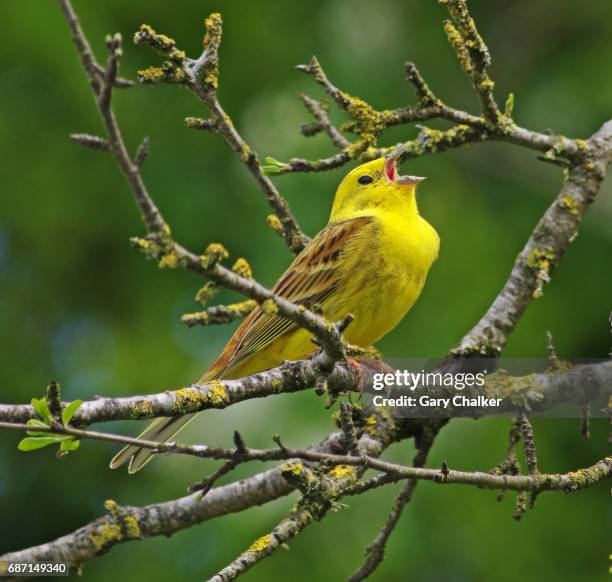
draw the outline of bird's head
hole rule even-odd
[[[399,175],[397,168],[401,157],[405,150],[404,146],[399,146],[388,155],[360,165],[347,174],[338,187],[334,201],[330,221],[335,221],[361,214],[367,214],[372,210],[378,209],[402,213],[417,212],[415,197],[416,185],[426,178],[415,176]]]

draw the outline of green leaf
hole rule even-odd
[[[30,419],[26,422],[28,426],[49,428],[47,424],[37,419]],[[47,436],[51,436],[49,432],[45,432],[32,430],[27,430],[27,434],[31,436],[41,436],[45,437]]]
[[[18,445],[18,449],[25,452],[30,451],[36,450],[58,442],[58,438],[54,436],[46,436],[44,437],[27,437],[21,440]]]
[[[74,415],[83,403],[83,400],[73,400],[70,404],[66,406],[62,413],[62,423],[67,427]]]
[[[505,103],[505,109],[504,113],[507,117],[511,117],[512,115],[513,110],[514,106],[514,94],[510,92]]]
[[[288,167],[288,164],[279,161],[271,157],[266,157],[265,160],[266,164],[262,165],[262,172],[266,175],[277,174],[282,173],[284,168]]]
[[[60,452],[67,452],[74,451],[78,449],[80,444],[80,440],[78,439],[71,438],[62,441],[60,448]]]
[[[30,419],[27,421],[27,425],[35,427],[40,427],[49,428],[47,424],[39,420],[35,419]],[[27,431],[27,434],[31,436],[41,436],[45,437],[47,436],[51,436],[49,432],[33,431]]]
[[[37,399],[32,398],[31,403],[40,418],[44,421],[49,425],[53,422],[53,420],[50,412],[45,398]]]

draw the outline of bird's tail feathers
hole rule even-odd
[[[150,440],[160,442],[167,442],[188,424],[198,413],[197,412],[178,417],[159,417],[152,421],[138,437],[144,440]],[[110,469],[116,469],[129,460],[128,473],[133,474],[141,469],[153,458],[155,454],[152,449],[139,447],[135,445],[128,445],[119,451],[112,459],[110,463]],[[213,365],[210,370],[206,372],[198,382],[198,384],[203,384],[219,377],[219,370]]]
[[[178,417],[163,417],[157,418],[147,426],[138,438],[145,440],[157,441],[163,443],[168,441],[188,424],[199,413],[194,413]],[[132,474],[143,468],[153,457],[156,453],[151,449],[128,445],[116,454],[110,462],[110,468],[114,470],[129,460],[128,473]]]

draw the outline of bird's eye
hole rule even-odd
[[[363,175],[358,178],[358,182],[363,185],[369,184],[373,182],[373,178],[371,176],[367,175]]]

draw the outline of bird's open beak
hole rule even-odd
[[[397,166],[400,159],[406,148],[404,144],[401,144],[390,153],[385,156],[385,163],[384,168],[387,179],[393,182],[406,185],[415,185],[425,180],[425,177],[414,176],[408,175],[404,176],[400,176],[397,171]]]

